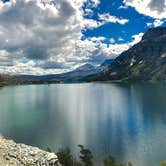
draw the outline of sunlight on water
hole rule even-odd
[[[158,165],[159,161],[166,159],[166,131],[165,133],[166,127],[166,88],[165,84],[112,84],[92,83],[90,84],[74,84],[42,85],[16,86],[6,87],[0,90],[0,133],[19,142],[39,146],[46,149],[48,147],[54,150],[68,146],[76,155],[78,151],[77,145],[82,144],[91,149],[95,157],[96,164],[100,162],[102,158],[110,154],[116,155],[119,159],[127,161],[129,160],[133,162],[134,166],[154,166]]]

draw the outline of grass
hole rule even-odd
[[[161,161],[160,164],[160,166],[166,166],[166,161]]]

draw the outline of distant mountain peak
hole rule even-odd
[[[155,28],[151,28],[143,35],[142,40],[146,40],[153,39],[160,37],[162,37],[164,35],[165,37],[166,33],[166,27],[159,27]]]
[[[85,64],[81,66],[80,66],[77,68],[75,69],[78,71],[87,71],[94,70],[96,68],[94,66],[88,63],[86,64]]]

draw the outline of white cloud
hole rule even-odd
[[[154,22],[151,23],[147,23],[146,25],[151,28],[153,27],[157,27],[163,25],[164,23],[164,21],[157,19],[155,19]]]
[[[104,24],[109,23],[116,23],[124,25],[125,24],[129,22],[129,21],[128,19],[120,18],[119,18],[115,16],[113,16],[108,13],[103,13],[105,14],[98,14],[99,20],[98,22],[98,20],[90,19],[85,19],[83,20],[83,24],[86,29],[92,29],[97,28],[104,25]]]
[[[164,21],[157,19],[156,19],[153,24],[155,28],[156,27],[160,26],[165,23],[164,22]]]
[[[147,16],[149,16],[156,19],[162,19],[166,18],[166,1],[164,0],[123,0],[123,1],[126,6],[130,6],[136,9],[137,12],[138,10],[138,12]]]
[[[151,27],[149,28],[153,27],[153,23],[149,22],[146,23],[147,27]]]
[[[89,17],[93,16],[94,12],[93,14],[93,9],[98,7],[99,3],[100,5],[100,0],[85,0],[83,1],[87,3],[84,3],[84,8],[85,6],[84,12],[84,16],[91,16]],[[77,1],[79,0],[75,0]]]
[[[120,18],[119,18],[115,16],[113,16],[108,13],[103,13],[105,14],[100,14],[98,15],[100,20],[106,23],[118,23],[123,25],[129,22],[129,20],[128,19]]]
[[[88,0],[87,3],[87,7],[91,8],[95,8],[100,4],[100,0]]]
[[[0,72],[3,72],[15,74],[42,74],[57,73],[67,71],[73,68],[77,64],[88,63],[90,62],[96,64],[101,63],[106,58],[110,58],[118,56],[122,52],[127,49],[138,40],[136,36],[131,43],[121,44],[115,44],[114,40],[110,38],[111,45],[104,43],[105,37],[93,37],[82,40],[83,35],[81,30],[97,28],[108,22],[115,23],[124,24],[128,22],[128,19],[119,18],[106,14],[100,15],[100,20],[98,21],[91,19],[85,19],[82,7],[87,2],[94,7],[98,6],[100,2],[99,0],[56,0],[56,6],[48,4],[44,6],[40,0],[11,0],[10,2],[4,3],[0,0]]]
[[[124,41],[124,40],[121,36],[120,38],[119,36],[118,41]]]
[[[100,0],[91,0],[92,2],[93,7],[97,7],[100,3]]]
[[[84,27],[87,29],[92,29],[97,28],[103,25],[104,24],[106,23],[98,21],[97,21],[93,19],[84,19],[83,22]]]
[[[129,8],[125,5],[121,5],[121,7],[120,5],[118,9],[125,9]]]
[[[134,35],[132,37],[133,40],[130,42],[125,43],[121,44],[112,43],[110,44],[103,43],[102,41],[106,39],[103,37],[94,37],[86,39],[87,40],[79,41],[77,44],[77,55],[85,54],[84,55],[84,59],[81,59],[81,61],[85,62],[89,62],[96,63],[96,65],[100,63],[104,59],[114,58],[116,57],[123,52],[127,50],[131,47],[136,44],[142,39],[143,33],[138,33],[140,34]],[[113,38],[109,39],[112,40],[113,40]],[[79,60],[78,61],[79,63]]]
[[[88,38],[92,41],[97,42],[104,42],[102,41],[106,40],[106,38],[102,36],[98,36],[100,37],[94,37]]]
[[[110,38],[110,42],[111,44],[115,43],[115,39],[114,38]]]
[[[0,2],[0,59],[4,59],[0,62],[0,66],[3,67],[5,63],[8,64],[13,65],[13,67],[20,67],[20,70],[22,70],[22,63],[24,67],[30,60],[37,64],[41,64],[40,68],[47,68],[51,63],[50,67],[55,66],[55,72],[57,71],[56,64],[60,67],[59,63],[57,63],[59,56],[60,58],[61,54],[64,60],[64,65],[68,66],[67,62],[65,57],[69,56],[73,56],[75,47],[75,41],[80,40],[82,36],[82,30],[83,26],[82,22],[83,18],[83,14],[81,8],[85,1],[83,0],[77,2],[74,0],[71,1],[67,0],[56,0],[56,6],[48,4],[44,6],[40,0],[12,0],[7,3]],[[19,62],[21,65],[15,65]],[[11,71],[13,71],[11,68],[10,66]],[[33,67],[35,68],[35,64]]]
[[[144,33],[140,32],[142,33],[137,34],[132,36],[133,40],[133,41],[129,43],[129,45],[130,47],[136,44],[141,41],[142,37],[143,37]]]

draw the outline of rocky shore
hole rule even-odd
[[[47,152],[35,147],[30,146],[23,144],[18,144],[11,140],[8,140],[6,139],[2,136],[0,136],[0,166],[60,166],[57,156],[53,153],[51,153]]]

